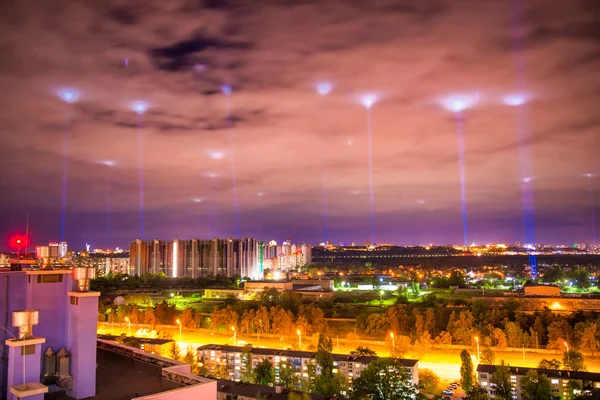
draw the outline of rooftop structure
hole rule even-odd
[[[35,270],[0,272],[0,323],[4,328],[1,335],[0,390],[10,400],[18,398],[37,399],[49,390],[64,390],[72,399],[81,399],[94,396],[96,387],[95,372],[96,359],[95,346],[95,335],[97,327],[98,292],[89,292],[89,281],[93,276],[93,270],[88,268],[74,268],[70,270]],[[12,324],[7,323],[12,315]],[[31,391],[22,391],[29,387]]]

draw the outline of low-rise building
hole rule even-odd
[[[241,299],[245,293],[245,289],[231,289],[218,288],[214,289],[205,289],[204,298],[213,299],[223,299],[227,298],[231,296],[236,298]]]
[[[581,371],[554,370],[530,368],[509,366],[511,384],[513,393],[512,398],[516,400],[522,397],[520,380],[530,371],[535,371],[540,375],[545,375],[550,379],[552,390],[552,395],[556,398],[566,398],[571,394],[567,393],[568,387],[570,381],[576,381],[581,389],[578,393],[576,389],[574,394],[582,394],[588,392],[594,389],[600,389],[600,373],[585,372]],[[477,367],[477,378],[479,385],[487,390],[491,398],[495,398],[495,384],[491,383],[492,376],[498,367],[497,365],[479,364]]]
[[[243,362],[245,357],[244,348],[240,346],[234,346],[210,344],[199,347],[197,355],[199,362],[208,369],[209,373],[214,374],[228,375],[230,379],[236,381],[241,378]],[[277,381],[281,362],[287,362],[299,378],[309,378],[309,367],[314,366],[319,374],[315,352],[266,348],[258,348],[250,347],[249,353],[252,358],[252,365],[256,366],[265,359],[273,364]],[[375,356],[363,356],[340,354],[332,354],[334,365],[334,373],[338,374],[349,381],[359,377],[362,371],[370,363],[379,358]],[[413,383],[418,385],[418,360],[402,359],[400,361],[405,365]]]

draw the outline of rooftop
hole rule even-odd
[[[303,394],[307,400],[331,400],[339,398],[334,395],[323,395],[299,392],[288,390],[282,390],[281,393],[277,393],[277,389],[273,387],[226,380],[217,380],[217,389],[219,393],[225,393],[231,395],[249,397],[262,398],[270,400],[288,400],[290,393],[294,393]]]
[[[561,378],[574,379],[578,380],[600,382],[600,373],[580,371],[558,370],[531,368],[513,366],[509,366],[511,373],[517,375],[526,375],[530,371],[535,371],[539,374],[543,374],[550,378]],[[479,364],[477,367],[477,372],[485,372],[493,374],[496,370],[498,366],[486,364]]]
[[[313,352],[294,350],[286,350],[269,348],[251,347],[251,354],[274,356],[281,356],[297,358],[315,358],[317,353]],[[360,356],[349,354],[337,354],[333,353],[332,357],[334,361],[344,361],[359,362],[363,364],[367,364],[379,358],[376,356]],[[208,344],[198,347],[198,350],[211,350],[229,352],[243,352],[243,347],[239,346]],[[400,359],[399,361],[404,365],[408,367],[414,367],[418,362],[418,360],[410,359]]]

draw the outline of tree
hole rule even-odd
[[[496,385],[495,393],[495,397],[504,400],[512,400],[512,391],[510,368],[504,364],[504,360],[502,360],[501,365],[497,367],[495,372],[492,375],[490,382]]]
[[[439,393],[440,377],[433,372],[429,369],[419,369],[419,388],[422,393],[431,395]]]
[[[194,310],[191,308],[185,308],[182,313],[181,319],[181,323],[184,328],[195,328],[196,326],[196,321],[194,313]]]
[[[253,380],[256,384],[263,385],[272,385],[274,381],[275,375],[272,363],[268,359],[264,359],[264,360],[257,364],[253,372]]]
[[[367,347],[358,346],[355,351],[354,353],[358,356],[377,356],[377,353],[373,350]]]
[[[489,400],[490,398],[488,393],[486,389],[482,387],[477,384],[475,384],[472,389],[470,393],[469,392],[468,400]]]
[[[435,344],[438,345],[448,345],[452,344],[452,336],[446,331],[442,331],[435,339]]]
[[[552,400],[552,389],[550,381],[545,374],[540,375],[534,370],[530,370],[525,376],[520,379],[522,400]]]
[[[296,385],[296,377],[292,366],[286,361],[279,362],[279,374],[278,383],[283,386],[287,389],[291,388]]]
[[[241,357],[241,371],[240,380],[244,382],[252,383],[253,376],[252,359],[251,349],[253,348],[248,344],[243,347]]]
[[[462,350],[460,354],[461,360],[460,374],[461,376],[461,385],[467,394],[470,393],[471,389],[473,385],[473,366],[470,354],[467,350]]]
[[[569,380],[568,384],[567,385],[567,391],[566,389],[567,395],[567,400],[572,400],[579,396],[581,392],[581,386],[577,380]]]
[[[493,337],[495,345],[498,351],[501,351],[507,348],[507,340],[506,335],[503,330],[499,328],[495,328],[493,332]]]
[[[350,400],[361,400],[368,398],[371,400],[415,400],[417,396],[417,389],[410,378],[405,367],[399,360],[393,359],[379,359],[370,363],[362,372],[359,378],[355,379],[352,383],[352,390],[350,396]]]
[[[186,355],[184,357],[183,361],[188,364],[190,365],[191,372],[197,374],[198,366],[198,365],[195,359],[193,346],[189,345],[187,349]]]
[[[600,346],[598,339],[599,334],[598,325],[596,322],[588,322],[584,326],[579,338],[580,342],[580,348],[591,352],[592,356],[599,350]]]
[[[565,351],[563,357],[563,364],[565,369],[573,371],[585,371],[586,367],[584,361],[584,357],[582,353],[573,349],[568,350],[570,351]]]
[[[483,351],[481,353],[481,359],[480,363],[493,365],[495,362],[495,355],[494,353],[489,346],[485,346]]]
[[[170,347],[169,350],[169,357],[175,360],[180,360],[180,359],[182,355],[180,350],[176,342],[172,342]]]
[[[330,338],[323,334],[319,334],[318,349],[316,356],[316,360],[320,370],[320,374],[317,375],[315,381],[315,385],[314,392],[321,394],[338,394],[341,390],[341,386],[339,380],[333,375],[333,359],[331,353],[333,346]]]
[[[278,305],[280,301],[280,292],[275,288],[267,287],[260,293],[259,298],[260,302],[263,306],[268,308],[272,306]]]
[[[558,359],[554,358],[549,360],[547,359],[542,359],[538,364],[538,368],[540,369],[557,370],[561,369],[561,363]]]

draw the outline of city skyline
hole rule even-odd
[[[202,7],[183,1],[139,5],[121,1],[119,6],[85,4],[63,10],[46,1],[33,8],[12,4],[0,15],[5,65],[0,71],[4,95],[0,102],[0,119],[8,135],[0,135],[0,250],[9,249],[11,236],[24,234],[28,212],[31,244],[65,239],[76,249],[93,242],[94,247],[125,247],[134,238],[253,237],[263,241],[291,237],[293,242],[315,244],[322,242],[463,243],[461,207],[465,210],[467,243],[525,243],[534,225],[536,243],[594,243],[598,201],[598,81],[593,79],[597,61],[597,16],[587,11],[595,5],[582,0],[566,4],[528,3],[516,10],[511,2],[453,2],[452,6],[433,0],[414,3],[379,1],[363,7],[336,0],[325,4],[264,2],[263,6],[222,1]],[[455,115],[460,111],[464,129],[464,200],[461,194]],[[531,199],[522,190],[523,184],[533,188]]]

